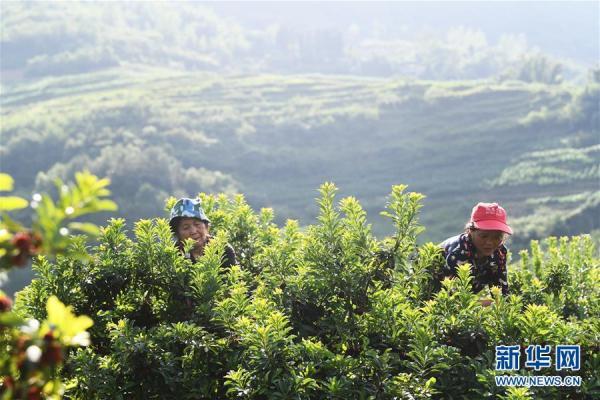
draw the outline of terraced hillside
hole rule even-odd
[[[0,159],[3,169],[17,178],[23,195],[49,186],[53,176],[70,177],[74,171],[86,168],[99,175],[111,177],[114,196],[128,220],[161,215],[164,198],[204,191],[243,192],[254,207],[272,206],[281,212],[278,217],[308,219],[316,213],[313,198],[320,183],[333,180],[344,192],[356,194],[372,216],[382,210],[391,185],[402,182],[427,195],[421,219],[428,230],[422,238],[437,241],[460,230],[474,202],[500,200],[508,209],[516,224],[515,247],[538,235],[587,232],[598,229],[598,109],[598,84],[590,83],[587,87],[483,81],[443,82],[313,75],[289,75],[227,76],[130,65],[91,74],[16,81],[3,85]],[[387,234],[391,229],[379,218],[374,229],[379,235]]]

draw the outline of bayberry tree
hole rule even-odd
[[[37,257],[39,262],[61,256],[84,261],[86,254],[82,249],[87,235],[97,235],[100,229],[94,224],[78,221],[79,217],[92,213],[116,210],[116,204],[105,197],[110,194],[107,188],[109,180],[99,179],[88,172],[76,173],[74,184],[67,184],[57,179],[58,199],[56,203],[49,194],[33,194],[31,202],[17,196],[0,196],[0,273],[14,267],[23,268],[30,265],[32,258]],[[71,307],[67,307],[55,296],[50,296],[43,305],[45,311],[42,319],[29,318],[11,310],[13,301],[0,290],[0,345],[2,349],[0,356],[0,394],[3,399],[18,399],[57,398],[62,395],[64,388],[57,374],[63,363],[65,350],[71,347],[89,345],[89,334],[86,330],[94,324],[88,316],[75,316]],[[33,219],[31,227],[26,227],[9,216],[9,212],[23,209],[28,206],[33,209]],[[0,191],[13,191],[14,181],[9,175],[0,173]],[[86,234],[76,237],[71,234],[78,231]]]

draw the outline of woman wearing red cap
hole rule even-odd
[[[497,286],[501,288],[503,295],[508,295],[508,289],[506,261],[507,249],[504,245],[506,238],[514,232],[506,223],[506,211],[496,203],[479,203],[473,208],[470,221],[466,225],[464,233],[450,238],[441,243],[446,264],[443,269],[441,278],[456,276],[457,266],[468,262],[471,266],[473,292],[477,293],[486,286]],[[489,302],[484,302],[485,306]]]

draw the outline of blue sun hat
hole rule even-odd
[[[207,223],[210,223],[210,221],[206,215],[201,205],[201,200],[197,198],[196,199],[184,198],[180,198],[175,204],[172,208],[170,214],[170,223],[172,227],[173,227],[178,218],[186,217],[195,218],[199,219]]]

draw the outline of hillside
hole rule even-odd
[[[390,186],[402,182],[427,195],[422,220],[428,229],[423,239],[438,241],[460,230],[474,202],[499,200],[507,207],[517,226],[516,245],[539,235],[588,232],[599,227],[593,212],[598,194],[598,111],[592,105],[598,101],[598,84],[589,84],[586,88],[518,82],[467,81],[445,82],[315,75],[224,76],[203,72],[185,72],[131,65],[90,74],[21,81],[5,86],[2,98],[2,169],[16,177],[24,195],[49,187],[52,176],[70,177],[74,171],[87,168],[97,175],[111,177],[114,197],[129,220],[162,214],[163,198],[205,191],[244,192],[254,207],[270,206],[280,210],[279,217],[306,220],[316,214],[310,194],[324,181],[335,181],[343,193],[356,193],[371,216],[383,209]],[[377,219],[374,227],[377,234],[387,234],[390,228]],[[588,213],[593,217],[581,225],[578,215]]]

